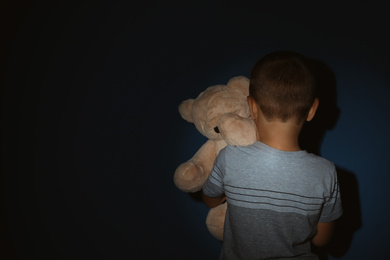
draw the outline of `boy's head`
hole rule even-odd
[[[267,121],[280,120],[278,121],[286,122],[291,119],[295,119],[297,124],[303,123],[306,119],[315,99],[315,85],[314,78],[306,63],[305,58],[301,55],[296,53],[283,51],[268,54],[260,59],[255,65],[252,70],[249,91],[250,95],[258,105]]]

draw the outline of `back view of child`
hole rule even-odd
[[[305,121],[310,121],[314,116],[319,103],[315,96],[315,85],[313,77],[302,56],[291,52],[275,52],[265,56],[257,62],[252,71],[250,82],[250,95],[248,99],[251,115],[258,128],[257,142],[251,146],[243,147],[228,146],[219,153],[212,172],[203,189],[204,202],[211,207],[217,206],[226,199],[228,204],[225,222],[223,246],[220,259],[319,259],[311,251],[311,243],[317,246],[323,246],[328,242],[332,234],[334,221],[342,215],[342,209],[336,171],[333,163],[323,158],[299,149],[298,138]]]

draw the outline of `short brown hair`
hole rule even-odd
[[[259,106],[267,120],[280,119],[283,123],[292,118],[296,118],[298,124],[304,122],[313,103],[315,98],[315,85],[314,78],[308,66],[305,58],[301,55],[297,53],[284,51],[280,51],[271,53],[261,58],[255,65],[252,70],[250,81],[250,86],[249,90],[250,94],[255,100]]]

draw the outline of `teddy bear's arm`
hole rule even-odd
[[[223,241],[223,233],[224,229],[225,217],[227,209],[227,203],[223,203],[216,207],[210,209],[206,219],[206,224],[209,231],[215,238],[221,241]]]
[[[215,142],[212,140],[208,140],[196,153],[190,160],[180,165],[176,170],[174,176],[174,181],[177,187],[181,190],[187,192],[195,192],[200,190],[210,174],[216,157],[216,153]]]

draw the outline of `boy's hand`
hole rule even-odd
[[[226,196],[224,195],[220,197],[210,197],[204,194],[202,190],[202,195],[203,201],[208,207],[213,208],[225,202],[226,200]]]

